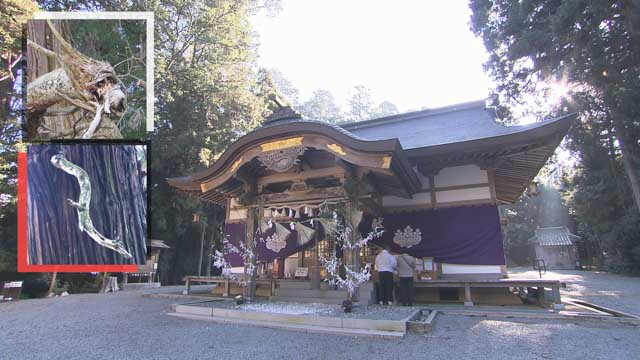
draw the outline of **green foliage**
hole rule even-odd
[[[262,71],[269,74],[271,76],[274,86],[278,91],[281,96],[289,102],[289,104],[297,108],[300,105],[299,102],[300,93],[298,89],[294,87],[292,83],[286,78],[282,72],[276,69],[263,69]]]
[[[373,114],[373,109],[374,103],[370,89],[362,85],[358,85],[354,87],[353,92],[348,100],[349,110],[347,114],[347,120],[350,122],[365,120],[371,118]]]
[[[172,248],[163,251],[160,258],[159,271],[163,284],[179,283],[184,275],[197,273],[196,259],[198,259],[203,224],[192,223],[193,213],[200,213],[207,223],[207,229],[215,229],[205,233],[205,250],[209,243],[219,243],[224,215],[223,208],[203,202],[169,187],[165,178],[191,174],[215,161],[231,142],[259,125],[269,111],[268,96],[276,92],[271,78],[256,68],[256,47],[249,23],[249,16],[257,11],[277,11],[280,2],[269,0],[211,0],[189,1],[185,0],[117,1],[41,1],[41,6],[51,11],[62,10],[153,11],[155,15],[155,81],[156,107],[155,130],[150,137],[151,143],[148,156],[151,226],[150,238],[163,239]],[[124,28],[128,40],[140,38],[134,29]]]
[[[33,13],[37,10],[37,6],[32,0],[5,0],[0,3],[0,59],[2,59],[3,65],[0,69],[0,79],[10,74],[5,65],[9,59],[9,55],[15,55],[19,54],[22,47],[21,38],[22,40],[22,26],[27,19],[31,18]]]
[[[336,104],[332,94],[328,90],[320,89],[316,89],[313,93],[311,98],[304,102],[300,108],[300,110],[303,116],[308,119],[324,121],[330,123],[334,123],[342,122],[344,118],[341,112],[340,107]]]
[[[374,109],[373,114],[373,118],[384,117],[397,114],[399,113],[397,106],[389,101],[384,101],[381,103]]]
[[[263,72],[257,71],[255,65],[255,45],[251,36],[248,17],[256,5],[253,1],[206,1],[195,3],[188,1],[162,1],[151,6],[156,15],[156,26],[163,31],[156,31],[156,93],[158,97],[155,130],[151,139],[150,174],[152,238],[164,239],[172,249],[163,252],[159,269],[164,283],[177,283],[184,275],[197,273],[197,260],[200,246],[201,225],[191,223],[192,214],[197,212],[206,215],[208,229],[216,229],[206,235],[205,250],[210,242],[219,242],[221,224],[225,221],[223,208],[207,204],[169,188],[165,178],[190,174],[216,160],[231,142],[259,125],[270,112],[267,97],[275,92],[272,79]]]
[[[523,194],[515,204],[501,206],[502,217],[507,221],[504,244],[508,261],[510,265],[530,266],[535,257],[534,247],[530,240],[535,234],[534,230],[539,227],[546,227],[567,226],[571,228],[571,222],[569,218],[569,211],[560,193],[552,183],[538,185],[538,194],[534,195]]]
[[[496,85],[492,96],[497,103],[499,116],[506,120],[518,105],[534,103],[528,111],[540,118],[574,110],[579,112],[579,119],[570,132],[566,146],[577,158],[578,164],[574,172],[568,175],[565,184],[568,205],[577,222],[578,232],[599,253],[588,256],[603,259],[611,270],[634,272],[640,271],[640,245],[638,213],[640,206],[640,142],[640,26],[640,9],[637,1],[529,0],[518,1],[498,0],[471,0],[470,5],[472,10],[471,27],[475,34],[482,38],[490,56],[486,66]],[[569,91],[560,102],[554,103],[553,94],[554,87]]]
[[[354,87],[353,91],[348,100],[348,110],[344,113],[335,101],[334,97],[328,90],[320,89],[315,90],[310,98],[297,107],[305,118],[312,120],[316,120],[328,122],[333,124],[360,121],[397,114],[399,111],[395,105],[389,101],[384,101],[376,106],[372,96],[371,90],[364,86],[360,85]],[[280,88],[276,82],[276,87],[280,92]]]
[[[16,272],[17,202],[16,196],[17,174],[17,149],[16,145],[20,138],[21,131],[18,122],[16,109],[20,106],[19,99],[15,96],[19,88],[19,79],[16,67],[10,70],[4,65],[0,71],[0,88],[0,272]],[[22,24],[37,10],[37,6],[29,0],[7,0],[0,3],[0,61],[6,65],[10,58],[14,59],[21,51]]]
[[[114,68],[118,76],[123,83],[127,92],[127,99],[128,107],[127,111],[117,123],[124,138],[144,138],[146,134],[146,36],[146,29],[145,22],[140,20],[68,20],[69,26],[73,44],[78,50],[92,58],[110,63]]]

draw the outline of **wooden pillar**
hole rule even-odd
[[[223,297],[228,297],[230,293],[230,282],[228,278],[225,278],[224,281]]]
[[[316,221],[314,224],[315,233],[314,234],[314,239],[315,243],[312,252],[312,266],[310,270],[311,285],[311,289],[318,290],[320,289],[320,274],[319,247],[318,242],[319,244],[319,237],[318,224]]]
[[[48,293],[47,295],[51,294],[53,291],[55,284],[55,283],[57,276],[57,272],[53,272],[52,275],[51,281]]]
[[[346,203],[346,221],[350,224],[352,231],[351,231],[349,240],[353,245],[358,239],[358,230],[357,228],[358,224],[353,224],[353,211],[357,210],[357,200],[351,200]],[[358,272],[360,271],[360,260],[359,247],[354,249],[345,249],[344,256],[345,264],[350,267],[353,271]],[[357,301],[359,298],[359,287],[354,292],[352,299],[353,301]]]
[[[246,231],[245,246],[255,255],[251,260],[251,264],[254,269],[251,273],[245,264],[245,281],[246,285],[244,288],[244,296],[246,301],[254,301],[256,294],[256,255],[257,257],[254,238],[257,221],[257,213],[260,208],[249,208],[247,214]]]
[[[469,283],[465,283],[464,285],[465,297],[464,306],[472,306],[474,305],[472,299],[471,292],[471,288]]]

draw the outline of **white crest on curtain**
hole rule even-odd
[[[266,240],[266,245],[267,249],[277,253],[281,251],[282,249],[286,247],[286,241],[285,239],[281,239],[277,234],[278,233],[274,233],[273,235],[267,237]]]
[[[416,245],[420,243],[422,239],[421,236],[421,232],[419,228],[414,231],[411,226],[407,225],[403,232],[400,229],[396,230],[393,238],[393,242],[402,247],[409,248]]]

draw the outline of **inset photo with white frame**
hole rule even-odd
[[[153,126],[153,14],[124,12],[108,13],[45,13],[36,13],[35,19],[29,20],[26,27],[26,114],[23,126],[26,141],[44,141],[60,139],[143,139]]]

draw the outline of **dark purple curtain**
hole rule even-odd
[[[275,232],[275,228],[271,228],[264,233],[256,235],[256,245],[257,261],[266,262],[270,262],[278,258],[283,259],[293,254],[306,249],[316,244],[313,239],[304,244],[298,244],[298,238],[297,231],[293,230],[286,239],[286,246],[277,253],[267,248],[266,243],[266,238]],[[232,244],[239,248],[239,243],[245,239],[246,227],[244,223],[231,223],[225,225],[225,233]],[[241,256],[237,254],[226,254],[225,259],[233,266],[243,266],[243,260]],[[324,235],[322,229],[318,229],[321,240]],[[289,228],[289,223],[283,223],[285,227]]]
[[[230,242],[240,250],[240,243],[245,241],[246,235],[246,225],[243,223],[226,223],[225,226],[225,234]],[[223,251],[225,260],[232,266],[236,267],[240,266],[244,266],[244,262],[242,256],[238,254],[232,253],[228,253],[227,251]]]
[[[434,210],[426,210],[404,213],[384,214],[383,224],[385,231],[382,237],[371,241],[375,244],[382,246],[389,246],[392,252],[409,254],[416,257],[433,257],[436,262],[458,264],[481,265],[502,265],[506,264],[503,248],[503,241],[497,206],[489,205],[450,208]],[[413,246],[407,247],[398,245],[394,240],[397,231],[403,232],[410,226],[407,232],[412,236],[418,228],[421,233],[421,241]],[[366,216],[358,229],[364,234],[370,231],[373,217]]]

